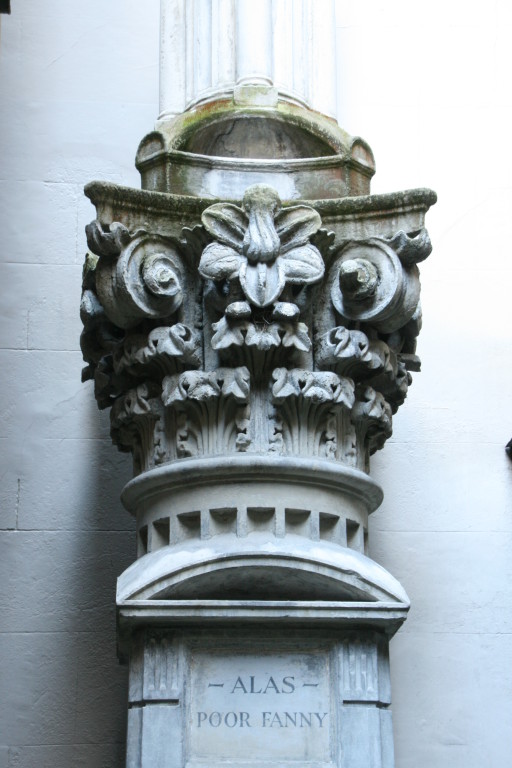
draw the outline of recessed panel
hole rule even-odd
[[[195,650],[191,655],[190,678],[187,713],[188,768],[199,766],[269,766],[322,767],[332,765],[332,751],[334,723],[330,686],[329,654],[325,649],[317,653],[299,652],[266,653],[216,652],[212,648],[209,653]]]

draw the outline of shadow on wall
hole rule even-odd
[[[81,514],[83,526],[73,545],[70,579],[70,601],[75,607],[71,614],[69,630],[72,640],[68,647],[69,683],[76,686],[73,730],[74,752],[70,757],[77,760],[77,765],[117,768],[124,764],[126,728],[127,667],[119,664],[116,654],[116,625],[115,594],[117,577],[135,558],[135,531],[134,521],[122,506],[119,499],[122,488],[131,476],[131,456],[120,453],[111,443],[106,427],[104,433],[91,440],[94,450],[88,452],[89,461],[82,471],[88,488],[83,497]],[[98,423],[96,404],[90,391],[91,422]],[[102,413],[102,420],[108,424],[108,416]]]
[[[49,432],[48,415],[64,405],[41,397],[33,397],[32,423],[36,425],[24,439],[24,455],[19,467],[20,475],[19,515],[15,527],[4,532],[1,562],[5,589],[0,637],[0,765],[4,768],[71,768],[120,768],[124,759],[127,670],[116,662],[115,596],[116,578],[135,558],[135,537],[133,521],[118,501],[121,488],[131,475],[130,460],[111,446],[106,419],[98,417],[92,392],[87,392],[80,405],[73,395],[75,437],[41,438]],[[83,424],[76,428],[79,417]]]

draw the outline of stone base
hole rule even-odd
[[[300,768],[394,768],[388,653],[389,637],[385,632],[367,628],[276,626],[256,624],[251,627],[239,626],[199,628],[190,625],[173,628],[136,628],[129,642],[130,675],[127,768],[224,768],[228,766],[250,768],[291,767]]]

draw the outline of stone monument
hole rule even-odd
[[[436,194],[424,189],[381,195],[369,194],[375,162],[366,141],[346,135],[335,119],[333,3],[328,0],[208,0],[203,3],[162,0],[161,111],[155,130],[142,140],[135,160],[142,177],[141,191],[96,181],[85,187],[98,215],[88,228],[82,300],[84,379],[92,379],[99,408],[110,408],[112,439],[119,449],[133,453],[134,477],[123,491],[123,502],[137,521],[138,559],[119,577],[117,595],[120,655],[129,665],[127,768],[282,768],[392,768],[393,764],[388,642],[404,620],[410,603],[404,590],[394,577],[367,556],[368,516],[381,504],[382,490],[369,476],[369,458],[391,435],[392,417],[405,399],[412,372],[420,369],[415,344],[421,325],[418,265],[432,250],[423,219]]]

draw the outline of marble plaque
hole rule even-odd
[[[219,766],[223,765],[319,767],[332,765],[333,719],[330,684],[329,655],[324,649],[318,652],[246,653],[238,651],[194,651],[191,656],[190,683],[188,702],[188,766]]]

